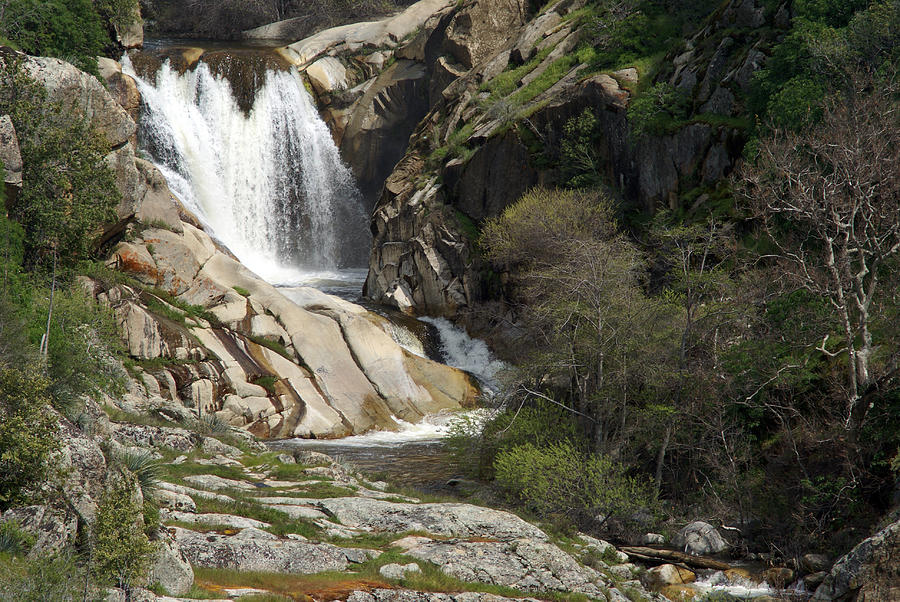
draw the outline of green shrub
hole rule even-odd
[[[575,441],[580,436],[577,427],[570,414],[555,406],[543,405],[532,405],[515,409],[506,409],[484,422],[477,418],[465,415],[454,420],[450,427],[450,432],[443,442],[454,462],[474,476],[491,478],[495,459],[499,452],[530,442],[541,447],[557,442],[568,440]]]
[[[112,44],[97,5],[111,7],[135,0],[105,0],[96,3],[90,0],[6,0],[0,2],[3,17],[0,21],[0,37],[5,37],[28,54],[43,56],[53,56],[65,59],[78,67],[91,73],[97,74],[97,59]]]
[[[146,450],[140,451],[127,451],[118,458],[122,465],[126,469],[135,476],[143,494],[146,497],[150,496],[158,487],[162,472],[160,463],[156,460],[150,452]]]
[[[45,89],[29,77],[18,58],[3,56],[0,68],[0,114],[9,114],[16,129],[24,166],[22,190],[10,210],[10,216],[24,228],[25,266],[43,265],[49,270],[54,254],[65,268],[94,253],[105,224],[114,223],[117,219],[115,211],[121,197],[105,158],[109,150],[108,142],[84,120],[75,118],[58,103],[48,101]]]
[[[650,482],[627,474],[625,468],[604,455],[584,453],[568,442],[560,442],[541,447],[528,443],[500,452],[495,461],[496,483],[504,489],[512,499],[524,505],[543,518],[559,514],[570,516],[580,523],[591,523],[597,516],[627,518],[641,508],[656,506],[656,497]]]
[[[84,588],[86,580],[86,571],[77,563],[77,559],[73,554],[66,553],[54,556],[43,556],[32,559],[23,559],[19,558],[7,559],[0,558],[0,602],[74,602],[84,600]]]
[[[0,554],[5,554],[13,556],[21,556],[27,554],[33,545],[35,541],[34,535],[22,529],[16,521],[8,521],[0,524]]]
[[[122,479],[107,490],[99,507],[93,531],[93,571],[99,582],[111,584],[129,591],[134,586],[138,584],[145,574],[154,548],[143,530],[142,518],[143,508],[132,495],[133,491],[126,480]]]
[[[0,510],[5,509],[24,499],[28,488],[45,481],[50,472],[47,461],[51,453],[59,448],[54,417],[47,409],[49,404],[48,383],[35,367],[24,366],[20,368],[0,365]]]
[[[633,99],[628,108],[628,117],[631,128],[631,137],[634,142],[652,136],[664,135],[673,131],[687,118],[691,100],[681,91],[676,89],[670,84],[666,82],[661,82],[646,90],[640,95]]]

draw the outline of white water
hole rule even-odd
[[[706,594],[715,592],[727,594],[742,599],[751,599],[764,596],[775,596],[780,592],[764,582],[756,583],[748,579],[741,579],[736,582],[730,582],[721,571],[714,571],[707,576],[698,578],[691,586],[701,593]]]
[[[123,71],[135,78],[142,95],[141,142],[166,177],[174,194],[249,268],[271,283],[295,285],[317,279],[339,280],[341,269],[365,265],[369,241],[366,215],[349,169],[343,164],[329,132],[295,70],[267,70],[249,115],[241,112],[229,81],[213,74],[204,62],[181,75],[165,62],[152,81],[137,76],[127,56],[123,60]]]
[[[440,337],[440,349],[442,353],[444,363],[451,366],[468,372],[478,377],[487,388],[489,392],[494,392],[500,387],[497,378],[501,371],[508,368],[507,364],[496,358],[483,340],[471,338],[465,331],[444,318],[437,318],[425,317],[420,320],[434,326],[437,330]]]
[[[395,417],[393,417],[399,428],[397,431],[373,431],[365,434],[346,437],[332,441],[298,440],[298,444],[304,441],[314,446],[331,445],[338,447],[393,447],[399,444],[414,443],[436,442],[446,437],[450,432],[455,421],[463,419],[479,422],[485,421],[493,414],[494,410],[484,409],[478,409],[460,412],[445,411],[425,416],[420,423],[410,423]]]

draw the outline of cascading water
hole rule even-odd
[[[369,236],[365,211],[349,169],[343,164],[328,129],[320,117],[296,70],[267,69],[249,112],[242,111],[230,82],[201,61],[194,69],[179,73],[166,60],[152,78],[139,77],[127,56],[123,60],[123,71],[135,78],[142,96],[141,144],[166,177],[172,190],[191,211],[250,269],[274,284],[298,284],[325,273],[364,266],[368,254]]]

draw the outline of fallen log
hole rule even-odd
[[[673,550],[661,549],[639,546],[633,547],[625,546],[618,548],[623,552],[631,557],[649,562],[668,563],[688,565],[689,567],[719,570],[728,570],[732,567],[728,564],[708,557],[700,556],[695,556],[685,553]]]

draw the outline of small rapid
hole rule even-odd
[[[182,73],[165,60],[153,76],[140,77],[127,56],[123,58],[123,72],[135,78],[142,96],[140,144],[167,179],[173,192],[243,264],[271,283],[294,285],[316,279],[341,280],[342,269],[364,267],[368,254],[369,236],[366,214],[350,170],[344,164],[329,132],[296,70],[267,68],[259,77],[261,82],[248,113],[242,110],[231,84],[223,75],[216,75],[202,59],[195,67]]]

